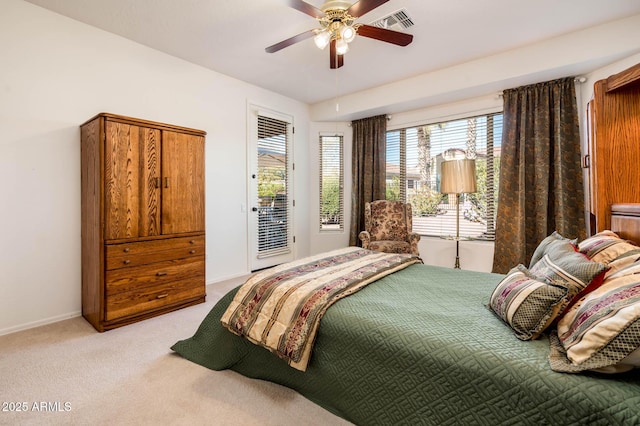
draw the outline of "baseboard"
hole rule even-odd
[[[81,311],[73,312],[52,317],[36,321],[15,326],[3,329],[0,329],[0,336],[10,334],[21,331],[50,324],[53,323],[72,318],[81,316]]]
[[[3,329],[0,329],[0,336],[26,330],[33,328],[50,324],[72,318],[81,316],[81,311],[78,311],[60,315],[23,324]],[[214,290],[218,287],[234,287],[243,283],[250,275],[249,273],[243,273],[225,277],[208,283],[207,282],[207,287],[211,286],[211,289]]]
[[[225,284],[228,282],[237,282],[241,284],[252,274],[249,272],[242,272],[244,273],[235,274],[217,278],[213,281],[210,281],[206,283],[207,286],[219,284]]]

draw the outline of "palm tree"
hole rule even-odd
[[[420,174],[421,187],[427,187],[431,180],[431,132],[433,127],[431,124],[426,126],[422,126],[418,128],[418,162]]]
[[[436,127],[443,131],[446,126],[446,123],[440,123],[436,124],[422,126],[418,128],[418,142],[417,146],[418,150],[418,157],[421,184],[431,189],[432,175],[431,142],[431,136],[432,132]]]
[[[475,159],[477,155],[476,150],[476,132],[477,122],[475,117],[467,119],[467,131],[466,154],[466,158],[471,159]]]

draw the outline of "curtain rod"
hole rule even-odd
[[[574,82],[580,84],[585,83],[587,80],[587,78],[583,76],[578,76],[574,78]],[[503,92],[498,92],[496,95],[497,98],[502,98],[503,96]]]

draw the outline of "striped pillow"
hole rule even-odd
[[[567,288],[546,283],[530,274],[526,267],[521,264],[512,269],[496,287],[491,295],[489,308],[512,328],[519,339],[524,340],[536,339],[552,322],[565,302],[567,292]]]
[[[640,247],[637,247],[634,249],[626,252],[620,255],[608,263],[609,268],[605,276],[605,280],[614,275],[618,275],[620,272],[625,275],[625,271],[629,268],[636,266],[640,263]]]
[[[622,239],[615,233],[609,230],[605,230],[597,234],[582,241],[578,246],[579,251],[594,261],[607,264],[629,251],[638,249],[638,247],[631,243]]]
[[[565,316],[558,323],[557,336],[551,336],[552,351],[549,359],[552,370],[564,372],[577,372],[587,370],[592,370],[609,373],[623,372],[640,366],[639,352],[640,344],[640,277],[637,264],[625,271],[621,271],[609,278],[598,288],[585,296],[566,312]]]

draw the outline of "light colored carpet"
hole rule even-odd
[[[131,325],[102,333],[96,332],[89,323],[80,317],[0,337],[0,425],[147,425],[348,425],[349,423],[316,405],[290,389],[267,382],[246,378],[232,371],[212,371],[175,355],[169,348],[177,341],[192,336],[202,320],[218,299],[239,281],[233,280],[208,286],[207,302]],[[22,407],[27,411],[14,411]]]

